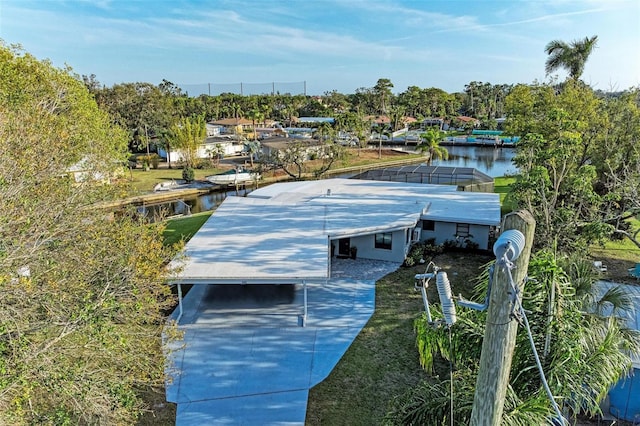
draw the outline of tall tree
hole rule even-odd
[[[425,132],[421,134],[421,137],[423,142],[418,145],[416,149],[420,152],[425,152],[429,154],[426,164],[430,165],[433,159],[448,159],[449,154],[447,149],[439,144],[442,139],[444,134],[433,126]]]
[[[190,117],[184,118],[177,124],[172,127],[172,134],[171,138],[173,146],[181,151],[184,159],[186,168],[194,168],[199,146],[203,144],[206,137],[206,126],[202,116]]]
[[[382,158],[382,142],[384,138],[392,138],[392,131],[389,125],[385,123],[380,123],[375,125],[378,139],[379,146],[378,149],[378,159]]]
[[[247,117],[252,120],[253,131],[254,135],[254,141],[257,141],[258,137],[257,136],[256,124],[259,123],[263,123],[264,121],[264,114],[262,110],[256,107],[247,112]]]
[[[323,144],[319,146],[311,145],[302,141],[296,141],[291,143],[285,148],[271,153],[271,155],[262,159],[260,166],[264,168],[277,169],[281,169],[292,178],[296,180],[300,180],[304,178],[306,174],[311,174],[316,179],[329,170],[334,163],[343,159],[346,155],[344,147],[338,144]],[[311,159],[316,160],[314,165],[308,165]]]
[[[583,73],[586,62],[588,58],[597,44],[597,35],[590,38],[588,36],[581,40],[575,40],[568,44],[559,40],[554,40],[546,44],[545,51],[549,56],[546,61],[545,68],[546,73],[549,74],[558,69],[563,68],[567,70],[571,79],[579,79]]]
[[[112,216],[96,207],[95,203],[114,199],[123,192],[116,184],[104,184],[116,175],[127,156],[127,133],[113,124],[105,112],[99,109],[84,85],[72,75],[70,69],[60,70],[25,53],[0,46],[0,229],[0,407],[0,424],[132,424],[145,407],[139,393],[164,384],[164,359],[161,347],[161,336],[165,321],[163,312],[172,302],[164,271],[170,254],[162,247],[159,227],[140,224],[126,215]],[[71,169],[81,170],[74,176],[69,174]]]
[[[509,195],[520,207],[526,208],[536,217],[536,244],[545,247],[557,246],[563,249],[574,248],[603,237],[602,216],[601,207],[605,194],[596,192],[598,177],[597,165],[591,159],[600,148],[603,135],[607,127],[605,114],[600,100],[596,98],[591,89],[579,82],[570,79],[559,94],[549,85],[519,86],[506,98],[508,111],[507,132],[523,135],[518,144],[515,162],[519,166],[520,173]]]
[[[384,78],[380,78],[377,82],[373,89],[373,91],[378,99],[379,105],[379,110],[382,115],[386,114],[390,105],[393,95],[391,89],[394,87],[390,79]]]

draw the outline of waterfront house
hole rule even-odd
[[[246,197],[228,197],[185,247],[186,260],[175,282],[190,284],[302,283],[323,281],[329,278],[332,256],[346,257],[355,255],[359,258],[387,261],[402,262],[413,243],[433,238],[438,242],[465,240],[474,242],[478,248],[488,249],[490,232],[500,224],[500,205],[498,193],[458,192],[455,186],[343,179],[328,179],[324,180],[279,183],[255,190]]]

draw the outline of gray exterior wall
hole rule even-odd
[[[448,240],[455,240],[457,224],[453,222],[442,222],[436,221],[434,225],[434,230],[430,231],[422,229],[421,231],[420,241],[425,241],[432,238],[435,238],[436,244],[442,244]],[[469,239],[475,242],[479,245],[479,249],[488,249],[488,245],[490,226],[484,225],[477,225],[471,224],[469,227]],[[422,223],[418,222],[418,228],[422,228]]]
[[[403,262],[406,256],[410,243],[407,242],[407,236],[411,230],[406,229],[391,231],[391,249],[375,248],[375,234],[353,237],[350,238],[350,247],[357,246],[357,258],[362,258],[387,261],[399,262]],[[338,240],[332,240],[332,244],[338,245]]]
[[[437,244],[442,244],[448,240],[455,240],[455,236],[458,224],[449,222],[435,222],[433,231],[422,230],[422,223],[418,221],[418,225],[414,228],[391,231],[391,249],[375,248],[375,234],[354,237],[350,237],[349,242],[351,247],[357,247],[357,258],[361,258],[397,262],[404,262],[409,249],[412,243],[412,234],[414,229],[421,229],[419,241],[425,241],[434,237]],[[490,227],[485,225],[469,225],[469,239],[477,243],[480,249],[488,249],[488,243]],[[331,244],[335,246],[335,250],[334,254],[338,256],[338,251],[339,239],[332,239]]]

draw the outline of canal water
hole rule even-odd
[[[459,146],[446,146],[450,156],[447,160],[432,160],[432,165],[436,166],[463,167],[475,168],[491,177],[497,177],[515,174],[517,170],[512,161],[515,155],[515,148],[507,147],[499,148],[489,147]],[[150,220],[162,217],[168,217],[213,210],[225,200],[227,196],[244,196],[252,190],[248,188],[240,190],[236,193],[235,189],[227,191],[210,193],[177,200],[172,202],[153,205],[138,206],[138,214],[144,216]]]
[[[446,147],[450,157],[446,160],[436,160],[432,161],[432,165],[436,165],[454,167],[467,167],[474,168],[486,174],[491,177],[499,177],[507,175],[513,175],[518,171],[512,161],[516,152],[514,147],[506,147],[498,148],[482,146],[463,146],[455,145]]]

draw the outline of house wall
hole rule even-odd
[[[236,155],[240,153],[244,147],[242,144],[226,143],[220,143],[220,144],[224,151],[223,154],[226,156]],[[198,147],[196,154],[196,158],[209,158],[207,151],[207,149],[215,148],[215,144],[206,144]],[[170,153],[171,161],[173,162],[182,161],[184,160],[184,156],[180,150],[172,150]],[[158,150],[158,155],[166,159],[167,157],[167,151],[159,147]]]
[[[357,257],[362,258],[387,261],[403,262],[406,256],[409,244],[407,242],[407,236],[408,230],[403,229],[391,232],[392,239],[391,242],[391,249],[375,248],[375,234],[351,238],[350,244],[357,247]]]
[[[448,240],[456,240],[457,223],[453,222],[442,222],[436,221],[434,225],[434,230],[432,231],[422,229],[420,237],[420,241],[425,241],[432,238],[435,238],[436,244],[442,244]],[[473,225],[469,225],[469,235],[468,239],[475,242],[479,245],[478,249],[488,249],[490,226],[484,225]],[[419,221],[420,229],[422,225]]]

